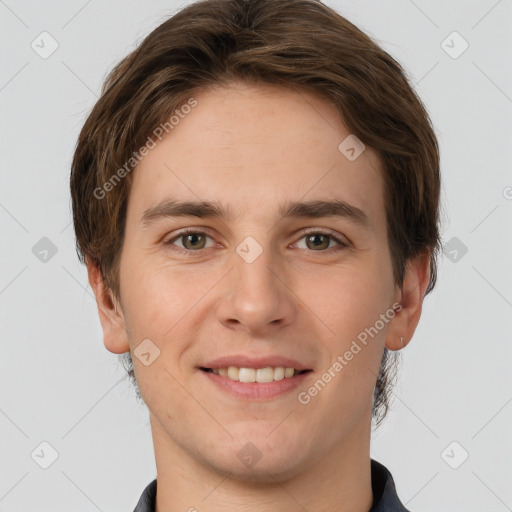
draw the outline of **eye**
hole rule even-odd
[[[198,231],[191,229],[186,229],[173,238],[165,242],[165,245],[175,246],[174,241],[178,240],[182,242],[183,246],[176,249],[178,252],[183,253],[197,252],[197,251],[205,248],[206,238],[211,238],[206,233]]]
[[[182,231],[175,236],[163,243],[168,246],[172,246],[175,251],[185,254],[190,255],[195,252],[199,252],[204,249],[213,247],[215,244],[206,247],[206,238],[213,240],[210,236],[203,232],[189,228]],[[326,252],[325,249],[329,249],[332,240],[339,246],[334,248],[335,251],[349,247],[349,244],[342,241],[330,231],[323,231],[317,228],[309,228],[306,232],[299,240],[306,239],[306,248],[316,252]],[[175,244],[176,241],[180,241],[182,245],[181,247]]]
[[[338,238],[330,231],[324,231],[314,228],[310,228],[306,233],[301,239],[306,239],[306,249],[310,249],[317,252],[326,252],[321,249],[328,249],[331,241],[335,241],[338,245],[334,250],[340,250],[344,248],[349,246],[348,243],[343,242]]]

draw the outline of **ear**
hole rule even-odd
[[[430,277],[430,253],[422,253],[416,257],[407,261],[405,274],[403,283],[397,294],[397,302],[401,303],[401,308],[396,309],[395,317],[388,325],[385,346],[390,350],[400,350],[408,344],[414,333],[421,315],[423,301],[425,293]],[[400,339],[403,338],[403,346]]]
[[[126,329],[124,316],[121,309],[119,301],[116,300],[111,290],[107,289],[102,275],[98,265],[92,262],[87,262],[88,279],[95,296],[97,304],[99,317],[103,332],[105,348],[113,353],[120,354],[129,351],[129,343]]]

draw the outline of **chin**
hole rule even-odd
[[[239,481],[256,482],[272,482],[286,480],[301,472],[307,466],[303,460],[304,454],[303,447],[304,443],[293,443],[289,437],[286,441],[280,436],[270,439],[273,435],[267,432],[258,435],[243,436],[239,438],[235,437],[232,443],[228,446],[218,446],[219,450],[212,454],[212,459],[208,463],[222,473],[229,474],[229,478]],[[232,454],[227,457],[227,453]]]
[[[302,472],[302,469],[298,465],[298,461],[293,461],[285,456],[280,455],[277,457],[263,457],[252,466],[246,466],[237,460],[233,464],[229,464],[225,457],[221,460],[215,462],[219,464],[213,464],[219,472],[228,475],[230,479],[242,482],[265,483],[275,483],[276,481],[283,482]]]

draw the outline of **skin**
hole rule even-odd
[[[373,500],[369,457],[372,398],[384,346],[396,351],[410,340],[417,325],[428,280],[428,255],[409,261],[402,287],[394,282],[387,238],[383,183],[378,155],[369,147],[355,161],[349,161],[337,148],[350,133],[331,105],[311,94],[270,86],[234,83],[229,86],[211,88],[195,96],[199,104],[142,160],[135,172],[128,205],[125,238],[120,261],[120,297],[116,298],[106,289],[97,267],[88,264],[89,281],[96,295],[106,348],[115,354],[131,351],[139,389],[149,409],[157,468],[157,512],[194,510],[221,511],[331,511],[368,512]],[[276,354],[300,360],[314,370],[300,388],[266,401],[252,401],[227,395],[213,386],[197,366],[213,358],[236,353],[254,356]],[[363,210],[371,221],[368,229],[347,218],[280,218],[277,207],[285,201],[340,199]],[[178,200],[207,200],[229,205],[230,217],[222,220],[190,217],[162,218],[144,228],[141,224],[142,213],[169,196]],[[374,324],[397,301],[403,308],[306,406],[298,402],[297,393],[310,387],[349,347],[358,334]],[[161,354],[147,367],[132,353],[143,339],[151,339]],[[236,247],[250,235],[264,250],[250,265],[236,253]],[[261,453],[260,461],[248,468],[236,455],[250,441]],[[329,238],[308,244],[305,227],[329,232],[349,246],[344,247]],[[188,226],[209,237],[189,244],[175,233]],[[192,256],[179,253],[173,249],[188,249]]]

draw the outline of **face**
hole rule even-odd
[[[197,104],[139,164],[134,174],[127,211],[125,238],[119,267],[121,309],[139,388],[149,409],[155,439],[198,462],[238,478],[296,474],[334,453],[344,453],[366,440],[370,424],[373,392],[386,336],[393,321],[390,309],[397,299],[387,239],[383,184],[378,156],[368,147],[354,161],[337,148],[350,134],[333,108],[313,95],[274,87],[234,84],[230,87],[214,88],[195,96]],[[210,202],[209,207],[176,208],[182,203]],[[240,382],[256,378],[267,382]]]

